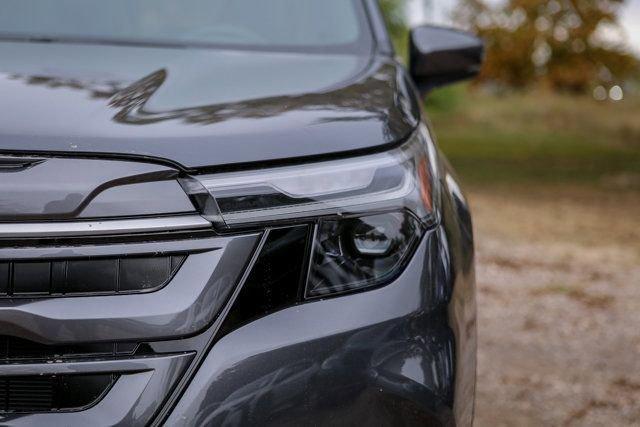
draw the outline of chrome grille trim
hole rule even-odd
[[[192,230],[211,228],[211,223],[199,215],[186,215],[179,216],[135,219],[92,221],[54,222],[10,223],[0,223],[0,238],[32,238],[112,235],[169,231]]]

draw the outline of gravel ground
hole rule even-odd
[[[476,426],[525,425],[640,425],[640,193],[610,193],[590,191],[581,188],[533,189],[472,190],[470,196],[476,228],[479,325],[479,356],[476,419]]]

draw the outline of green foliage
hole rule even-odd
[[[379,0],[382,12],[384,16],[387,27],[398,55],[406,61],[408,49],[408,37],[409,29],[406,22],[405,9],[405,0]]]
[[[468,88],[468,83],[463,83],[459,84],[445,86],[434,90],[426,96],[425,104],[428,112],[433,113],[450,113],[457,110],[465,99]]]
[[[587,96],[581,97],[562,95],[546,92],[507,95],[500,97],[489,95],[479,90],[468,91],[453,114],[445,110],[429,108],[429,115],[433,123],[440,147],[467,184],[476,186],[524,183],[557,185],[562,184],[582,184],[640,190],[640,123],[637,119],[640,108],[640,98],[629,98],[617,103],[599,103]]]

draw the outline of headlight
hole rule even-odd
[[[315,234],[312,260],[305,294],[307,298],[326,296],[376,286],[392,279],[401,268],[423,233],[419,221],[405,211],[403,212],[392,212],[346,219],[324,219],[320,221]]]
[[[268,168],[195,177],[183,183],[186,190],[200,206],[205,215],[219,231],[229,231],[234,229],[271,226],[297,222],[315,223],[313,253],[306,293],[308,297],[319,296],[377,285],[389,279],[399,270],[425,229],[434,225],[438,220],[438,208],[436,152],[426,127],[421,126],[403,146],[388,152],[353,158],[299,165]]]

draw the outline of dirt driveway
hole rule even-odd
[[[506,189],[489,191],[472,190],[469,195],[474,215],[478,253],[479,363],[476,426],[519,425],[640,425],[640,193],[591,191],[582,188]]]

